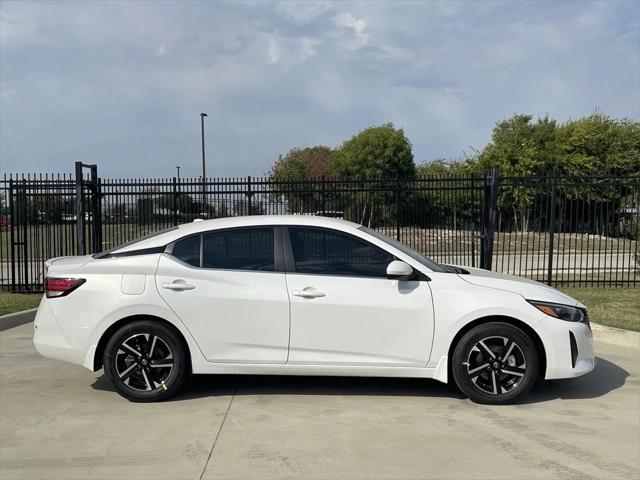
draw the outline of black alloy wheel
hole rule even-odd
[[[477,326],[465,334],[456,345],[451,364],[454,380],[459,389],[472,400],[478,403],[495,404],[511,403],[519,399],[529,391],[538,377],[539,361],[537,350],[531,339],[519,328],[503,322],[492,322]]]
[[[189,374],[188,356],[183,341],[173,329],[159,322],[143,320],[133,322],[116,331],[106,346],[103,362],[105,371],[120,394],[133,401],[157,401],[166,399],[175,393],[182,385]]]

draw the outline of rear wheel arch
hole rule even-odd
[[[191,354],[189,345],[181,331],[172,323],[160,317],[152,315],[133,315],[131,316],[125,317],[115,322],[107,328],[100,338],[95,351],[93,362],[93,371],[96,371],[103,367],[103,357],[106,345],[108,344],[110,338],[122,327],[135,321],[144,320],[160,323],[173,330],[181,340],[188,356],[188,365],[191,365]]]
[[[480,325],[493,322],[501,322],[509,324],[521,330],[531,339],[535,346],[538,354],[539,364],[539,376],[544,379],[546,375],[546,351],[543,343],[540,337],[532,327],[524,322],[515,318],[506,316],[486,316],[474,320],[464,325],[455,335],[448,349],[448,378],[450,382],[452,378],[452,364],[453,352],[461,339],[468,331]]]

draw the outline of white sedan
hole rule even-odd
[[[585,306],[558,291],[537,282],[478,269],[437,264],[407,246],[365,227],[337,219],[293,215],[242,217],[195,221],[94,256],[66,257],[48,260],[44,294],[35,319],[34,345],[43,356],[81,365],[95,372],[102,367],[122,396],[135,401],[162,401],[177,392],[190,374],[217,374],[322,375],[431,378],[453,383],[471,399],[483,403],[510,403],[522,397],[539,378],[554,379],[577,377],[594,369],[592,335]]]

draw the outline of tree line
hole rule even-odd
[[[549,214],[541,203],[547,202],[550,177],[557,178],[556,213],[562,225],[565,212],[572,207],[585,218],[572,219],[577,228],[603,231],[618,228],[625,209],[630,212],[638,208],[638,179],[640,175],[640,124],[637,120],[612,118],[598,111],[589,116],[561,123],[547,116],[535,118],[531,115],[518,114],[496,123],[489,143],[482,149],[458,159],[437,159],[416,164],[411,144],[404,131],[390,123],[366,128],[335,148],[324,146],[293,148],[276,160],[268,174],[277,182],[291,182],[288,193],[280,196],[294,213],[318,209],[320,202],[318,189],[312,182],[295,188],[294,181],[324,178],[358,180],[387,180],[402,179],[404,184],[413,179],[456,178],[462,180],[482,179],[486,171],[497,166],[503,180],[499,193],[499,220],[504,228],[523,230],[542,228]],[[413,195],[410,217],[426,219],[425,222],[458,218],[471,222],[477,221],[478,208],[463,187],[443,197],[442,192],[405,192],[402,196]],[[351,219],[367,224],[386,224],[384,205],[394,201],[392,195],[372,192],[367,202],[357,201],[350,195],[333,196],[331,204],[347,209],[357,204],[357,213],[351,215]],[[589,202],[589,208],[580,208],[581,203]],[[426,210],[419,214],[416,209]]]
[[[489,143],[480,151],[455,160],[439,159],[415,163],[411,144],[402,128],[395,128],[392,123],[366,128],[337,147],[320,146],[293,148],[276,160],[269,173],[273,178],[280,180],[306,179],[323,177],[346,178],[388,178],[433,175],[481,173],[492,167],[498,167],[504,176],[544,176],[554,169],[562,176],[640,176],[640,122],[629,119],[615,119],[597,112],[589,116],[561,123],[547,116],[535,119],[532,115],[517,114],[496,124]]]

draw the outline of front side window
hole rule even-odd
[[[393,255],[368,242],[348,234],[333,230],[318,228],[289,227],[289,234],[297,273],[333,275],[337,276],[386,277],[387,266],[395,259]]]
[[[260,227],[258,228],[245,228],[206,233],[203,236],[202,267],[211,268],[240,270],[274,271],[274,231],[272,227]]]

